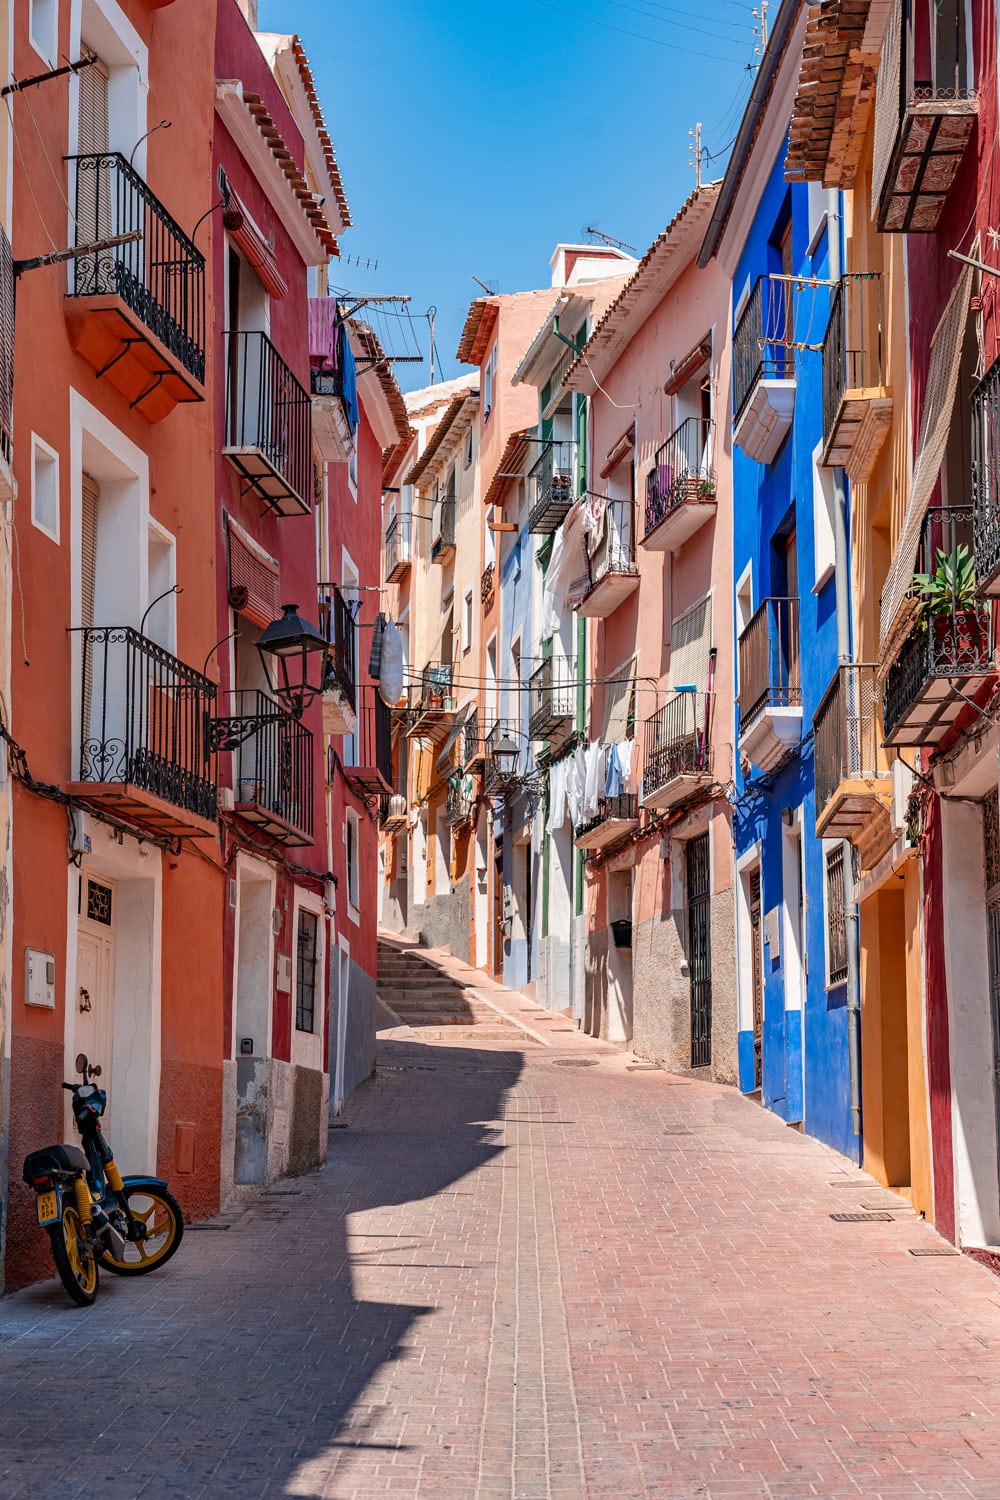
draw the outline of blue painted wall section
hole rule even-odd
[[[534,550],[525,515],[500,564],[502,609],[498,674],[502,684],[499,696],[499,716],[517,728],[515,735],[520,749],[519,774],[524,775],[533,767],[532,747],[527,735],[527,698],[515,686],[513,648],[517,642],[524,657],[531,651]],[[530,820],[532,810],[524,793],[505,797],[503,815],[503,867],[505,884],[522,897],[521,908],[523,913],[524,859],[531,861],[531,900],[527,919],[531,922],[538,909],[535,896],[540,889],[541,873],[540,862],[533,856],[530,838],[525,843],[525,826]],[[538,976],[538,923],[532,923],[529,944],[514,922],[506,930],[503,952],[503,984],[519,989]],[[531,667],[524,667],[525,678]]]
[[[738,860],[760,846],[762,916],[779,909],[780,955],[763,944],[762,1102],[780,1116],[857,1160],[860,1143],[851,1130],[845,986],[826,988],[825,852],[816,836],[812,718],[838,664],[834,576],[817,586],[814,538],[814,453],[822,435],[822,357],[816,348],[794,349],[796,388],[792,426],[772,464],[758,464],[734,445],[734,578],[739,581],[749,564],[752,571],[752,606],[787,593],[787,541],[794,532],[798,585],[803,740],[797,752],[768,777],[748,766],[737,770],[734,827]],[[734,283],[734,305],[760,275],[782,271],[780,240],[790,218],[792,275],[825,279],[830,275],[828,231],[820,232],[815,212],[811,223],[808,187],[783,181],[784,148],[773,166],[742,251]],[[801,925],[805,964],[802,1008],[786,993],[787,935],[781,913],[791,830],[800,835],[804,870]],[[828,318],[829,292],[826,286],[793,291],[797,343],[821,345]],[[754,1033],[744,1029],[739,1036],[740,1088],[754,1090]],[[744,995],[740,1014],[745,1024],[751,1015],[750,996]],[[790,905],[797,905],[797,892],[789,892]]]

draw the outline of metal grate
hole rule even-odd
[[[311,1033],[315,1031],[315,1007],[317,987],[319,919],[315,913],[303,910],[299,914],[297,942],[296,1023],[296,1030]]]
[[[845,982],[847,975],[847,953],[844,848],[843,844],[839,844],[827,852],[825,860],[826,874],[826,894],[828,977],[828,982],[831,986]]]
[[[993,788],[982,800],[982,815],[984,839],[986,887],[989,891],[1000,884],[1000,790]]]
[[[108,927],[112,926],[112,905],[113,893],[111,888],[88,878],[87,887],[87,919]]]
[[[829,1215],[830,1219],[837,1222],[894,1222],[894,1216],[888,1212],[876,1211],[863,1211],[859,1212],[847,1212],[833,1213]]]

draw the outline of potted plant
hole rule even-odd
[[[918,626],[929,631],[933,639],[935,662],[943,665],[950,660],[956,666],[978,664],[989,648],[985,638],[987,620],[977,602],[974,560],[967,545],[959,542],[950,554],[936,548],[933,572],[915,573],[911,590],[918,600]]]

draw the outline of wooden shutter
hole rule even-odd
[[[108,69],[99,61],[79,71],[79,113],[78,154],[83,155],[108,153],[109,147]]]
[[[81,598],[80,625],[89,628],[95,624],[95,616],[98,524],[98,511],[100,491],[97,481],[85,472],[82,477],[81,538]]]
[[[100,242],[112,235],[110,167],[106,161],[78,160],[76,166],[76,196],[77,244],[82,245]],[[104,157],[109,151],[108,75],[104,64],[98,62],[80,70],[78,158]],[[106,255],[80,256],[74,264],[76,295],[93,295],[115,291],[114,258]]]
[[[263,629],[280,615],[280,576],[278,564],[231,518],[227,518],[229,557],[229,604],[236,612],[244,615]]]
[[[675,689],[692,684],[699,691],[707,691],[712,631],[711,598],[707,596],[672,621],[670,645],[670,684]]]

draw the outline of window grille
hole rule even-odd
[[[985,864],[985,885],[988,892],[1000,886],[1000,792],[995,788],[983,798],[982,806]]]
[[[300,910],[297,938],[296,1030],[311,1033],[315,1032],[315,1020],[318,956],[318,935],[319,919],[315,913]]]
[[[112,926],[112,892],[111,888],[93,880],[88,879],[87,886],[87,919],[108,927]]]
[[[828,984],[832,986],[845,982],[848,973],[844,856],[844,844],[840,844],[826,853],[826,895]]]

